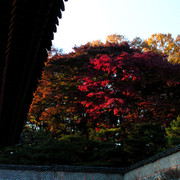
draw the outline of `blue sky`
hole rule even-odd
[[[100,40],[105,41],[107,35],[113,34],[115,33],[123,35],[130,40],[138,36],[144,39],[148,38],[154,33],[171,33],[175,38],[180,32],[180,0],[70,0],[67,2],[65,2],[65,12],[62,13],[62,19],[59,20],[58,30],[54,37],[53,45],[58,48],[63,49],[65,53],[72,51],[72,47],[75,45],[79,45],[84,44],[90,41],[96,40]]]

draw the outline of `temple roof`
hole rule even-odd
[[[0,145],[5,145],[17,142],[27,117],[27,113],[31,102],[33,93],[35,90],[37,85],[37,81],[41,74],[42,69],[47,57],[47,50],[50,50],[53,38],[53,33],[56,32],[56,25],[58,25],[58,18],[61,18],[61,13],[64,9],[64,0],[2,0],[0,6],[0,20],[1,24],[0,29]]]

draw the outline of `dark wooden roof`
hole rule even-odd
[[[58,17],[61,18],[61,13],[64,9],[64,4],[63,0],[1,0],[0,5],[0,77],[0,145],[13,144],[11,143],[17,142],[27,116],[27,112],[32,99],[32,95],[36,88],[37,80],[40,76],[43,65],[47,57],[47,50],[50,50],[53,37],[53,32],[56,32],[56,25],[58,25]]]

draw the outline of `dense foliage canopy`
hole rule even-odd
[[[48,59],[36,92],[28,115],[30,123],[41,129],[51,132],[56,139],[61,140],[67,135],[74,136],[84,136],[88,140],[113,143],[120,148],[126,154],[129,162],[134,162],[152,155],[164,149],[168,146],[165,128],[169,128],[169,123],[176,119],[180,111],[180,65],[173,62],[165,53],[168,45],[172,39],[171,35],[156,34],[151,36],[164,43],[159,42],[159,46],[149,39],[144,41],[137,37],[133,41],[129,42],[123,36],[115,34],[108,36],[105,44],[99,41],[94,41],[78,47],[74,47],[74,52],[67,54],[58,54]]]
[[[27,160],[27,163],[36,163],[40,157],[46,159],[45,163],[68,164],[84,164],[112,166],[123,166],[139,161],[176,144],[180,143],[179,138],[179,119],[178,115],[180,112],[180,77],[179,51],[180,49],[178,37],[175,41],[170,34],[155,34],[150,38],[144,41],[138,37],[130,42],[121,35],[114,34],[107,37],[105,44],[100,41],[93,41],[79,47],[74,47],[74,52],[68,54],[64,54],[60,51],[53,51],[45,65],[41,78],[28,114],[28,122],[26,126],[24,145],[18,150],[15,157],[29,147],[32,154],[38,148],[42,148],[42,153],[34,157],[34,161]],[[43,136],[47,137],[48,143],[41,139]],[[52,153],[47,155],[48,151]],[[58,152],[58,156],[54,155]],[[36,133],[38,136],[34,137]]]

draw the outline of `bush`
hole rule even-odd
[[[174,120],[170,123],[169,127],[166,128],[166,132],[167,136],[166,136],[169,148],[170,147],[174,147],[176,145],[180,144],[180,116],[178,116],[176,120]]]
[[[0,164],[19,164],[50,165],[54,164],[65,165],[73,165],[96,166],[124,166],[128,163],[125,163],[125,156],[122,152],[121,147],[117,147],[115,144],[106,142],[101,142],[89,140],[83,136],[76,135],[74,136],[65,136],[60,140],[55,139],[52,135],[44,131],[26,130],[24,133],[24,140],[22,145],[15,145],[10,147],[6,147],[0,150]]]

